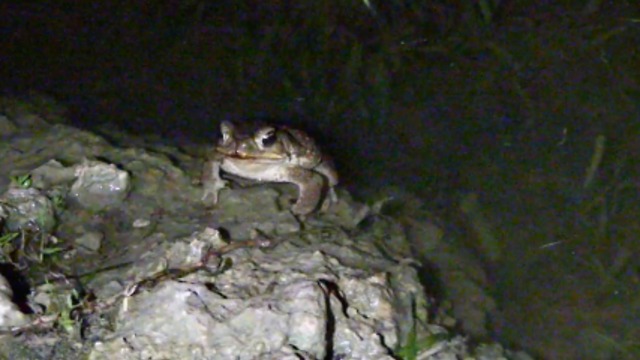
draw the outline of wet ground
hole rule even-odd
[[[547,359],[640,359],[640,270],[638,168],[640,121],[640,8],[635,2],[566,1],[552,6],[524,0],[501,2],[501,6],[485,9],[470,2],[426,2],[420,6],[397,3],[371,9],[358,2],[349,6],[326,2],[163,2],[104,2],[82,5],[63,1],[0,5],[8,20],[0,38],[0,67],[1,91],[12,94],[45,92],[67,105],[76,125],[87,127],[116,126],[186,146],[210,142],[220,119],[271,119],[307,128],[335,157],[345,185],[364,198],[394,185],[416,192],[446,223],[457,224],[465,221],[458,202],[466,193],[478,193],[479,204],[501,246],[501,256],[490,265],[503,319],[495,319],[495,336]],[[478,234],[466,233],[470,247]]]

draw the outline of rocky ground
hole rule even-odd
[[[40,114],[34,104],[3,97],[0,119],[2,186],[0,201],[3,270],[2,303],[2,357],[10,359],[185,359],[531,359],[525,353],[510,351],[495,343],[479,344],[458,332],[461,328],[480,339],[487,334],[489,315],[495,311],[495,303],[485,291],[486,277],[479,263],[456,247],[409,197],[402,199],[413,218],[385,215],[385,207],[398,201],[390,197],[370,206],[353,201],[347,191],[339,190],[339,202],[325,212],[300,221],[288,209],[296,191],[287,185],[264,184],[224,190],[217,208],[208,211],[200,201],[203,189],[195,182],[202,161],[171,147],[149,148],[112,145],[99,135],[62,124],[63,117]],[[449,295],[437,297],[436,281]],[[123,143],[134,143],[129,137],[113,133]],[[433,279],[429,282],[420,281],[426,275]]]

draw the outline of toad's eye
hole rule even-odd
[[[266,147],[270,147],[274,145],[277,141],[277,137],[274,129],[263,134],[261,138],[262,146],[266,148]]]

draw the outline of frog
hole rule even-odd
[[[318,210],[325,211],[337,200],[335,188],[339,180],[335,166],[330,156],[323,152],[312,138],[304,131],[284,126],[268,124],[254,124],[244,129],[229,121],[224,120],[220,125],[221,136],[216,145],[210,152],[202,170],[201,181],[204,190],[202,199],[208,207],[217,205],[220,190],[228,186],[228,182],[222,178],[220,174],[225,174],[259,183],[291,183],[297,187],[298,195],[291,208],[292,214],[300,216],[306,216]]]

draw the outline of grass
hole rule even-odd
[[[599,350],[600,353],[608,354],[608,358],[625,360],[640,359],[640,341],[636,338],[630,336],[626,338],[618,339],[612,335],[606,333],[594,328],[582,331],[582,335],[592,340],[594,348]]]

